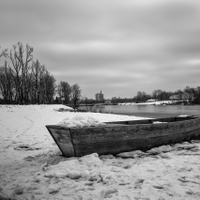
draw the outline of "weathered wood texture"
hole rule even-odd
[[[143,150],[147,150],[151,148],[166,144],[171,144],[183,141],[200,138],[200,118],[164,118],[169,123],[162,123],[154,124],[150,121],[140,120],[139,123],[135,123],[135,121],[131,121],[124,123],[118,122],[118,124],[112,123],[99,127],[71,128],[72,129],[57,127],[59,126],[47,126],[48,129],[59,147],[64,155],[65,156],[81,156],[96,152],[101,155],[102,154],[116,154],[121,152],[137,150],[138,149]],[[152,120],[157,122],[158,120]],[[179,120],[183,119],[183,121]]]
[[[54,140],[57,145],[61,151],[63,155],[67,157],[71,157],[76,156],[74,152],[74,148],[72,142],[70,132],[68,129],[57,126],[46,126]]]

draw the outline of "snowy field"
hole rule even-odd
[[[148,152],[135,151],[127,153],[122,153],[115,157],[111,155],[100,156],[96,153],[79,158],[64,158],[48,132],[44,125],[51,125],[56,124],[67,118],[68,120],[76,118],[85,119],[91,117],[101,122],[120,120],[140,119],[138,117],[118,115],[91,113],[57,112],[59,108],[68,108],[61,105],[33,105],[23,106],[1,105],[0,108],[0,200],[11,199],[22,200],[26,199],[43,200],[52,200],[56,199],[65,200],[100,200],[104,199],[117,200],[167,200],[171,199],[176,200],[185,200],[200,199],[200,141],[187,142],[170,146],[163,146],[149,150]]]

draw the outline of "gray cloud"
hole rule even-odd
[[[8,0],[0,2],[0,26],[1,44],[2,48],[11,48],[11,46],[19,41],[29,44],[34,47],[34,58],[40,60],[55,77],[59,81],[68,81],[70,84],[77,83],[81,86],[83,96],[94,97],[95,93],[102,89],[107,97],[118,96],[125,97],[129,97],[133,96],[140,90],[150,93],[155,89],[162,89],[170,91],[178,89],[182,89],[187,85],[194,87],[198,86],[198,77],[200,74],[199,62],[200,58],[200,26],[199,22],[200,16],[200,3],[195,0],[162,0],[121,1],[121,0],[110,1],[102,0],[94,1],[90,0],[80,1],[74,1],[70,0],[66,1],[42,0],[31,1],[21,0],[15,1]]]

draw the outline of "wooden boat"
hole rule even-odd
[[[112,154],[114,155],[123,152],[131,151],[136,150],[145,150],[162,145],[172,144],[184,141],[188,141],[194,139],[200,139],[200,118],[192,116],[179,116],[177,117],[173,117],[141,120],[125,121],[107,122],[105,126],[93,127],[73,128],[69,128],[61,126],[55,125],[48,125],[46,126],[49,132],[60,149],[63,155],[67,157],[82,156],[96,152],[100,155],[105,154]]]

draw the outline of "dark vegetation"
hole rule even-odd
[[[168,100],[179,100],[179,102],[181,102],[185,104],[200,104],[200,87],[192,88],[188,86],[185,86],[187,87],[183,90],[178,90],[174,92],[167,92],[159,89],[152,92],[152,94],[148,94],[145,92],[138,91],[136,96],[132,98],[119,98],[121,97],[115,98],[117,97],[112,98],[112,102],[114,103],[131,102],[145,102],[150,99],[153,99],[157,101]]]

